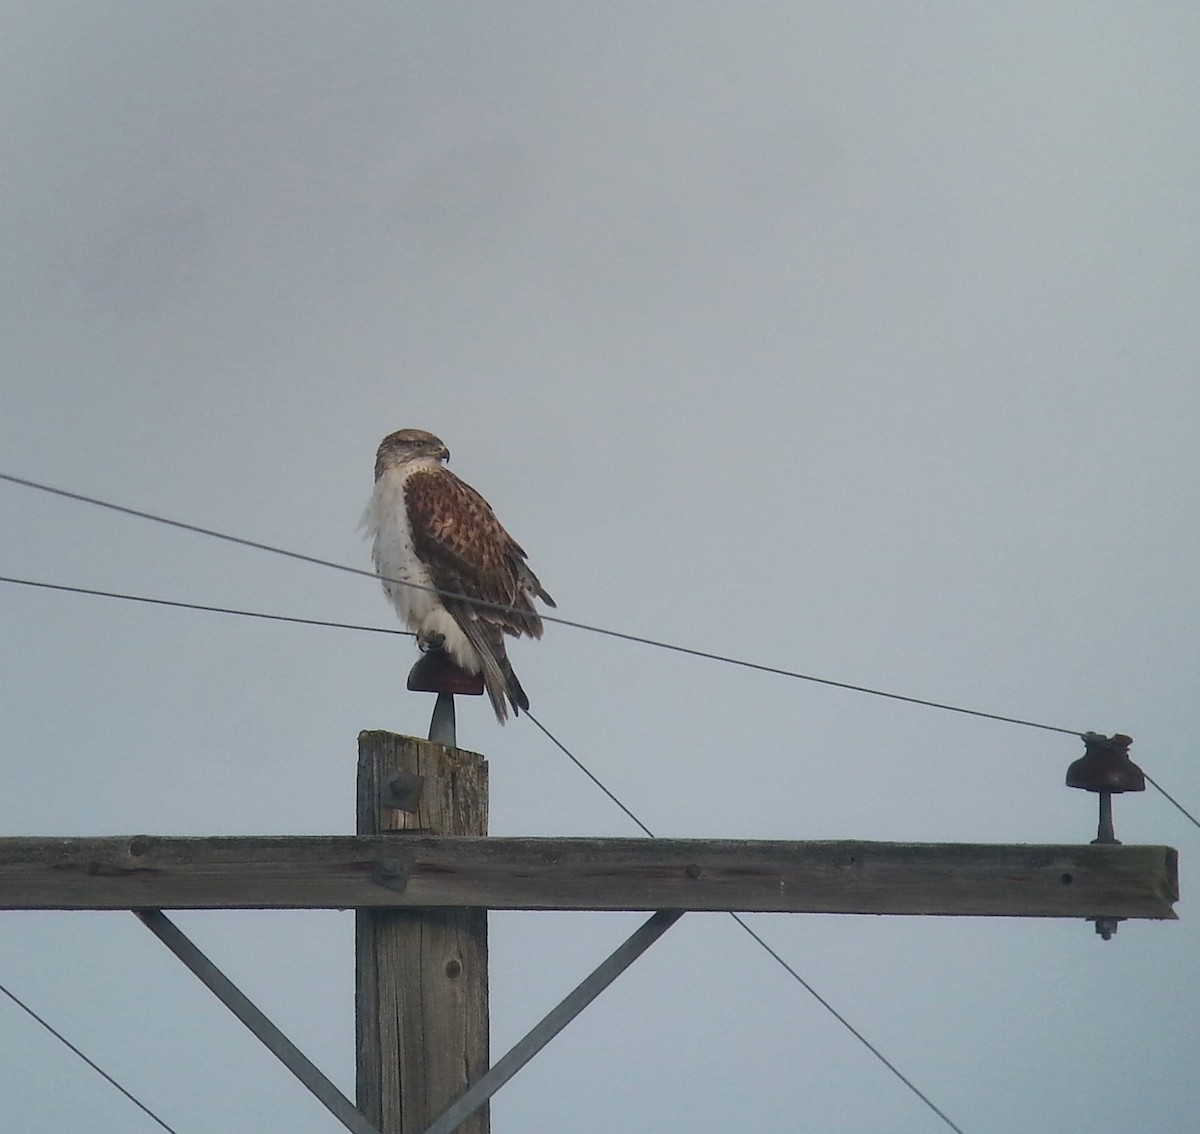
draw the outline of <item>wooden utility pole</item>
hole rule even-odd
[[[489,1037],[486,909],[469,908],[360,909],[356,916],[357,1108],[384,1134],[419,1134],[489,1068]],[[359,738],[357,832],[361,837],[420,831],[435,835],[484,836],[487,828],[488,786],[486,760],[477,754],[387,732],[363,732]],[[376,881],[384,887],[405,888],[407,836],[397,838],[396,858],[383,857]],[[489,1109],[485,1106],[460,1126],[461,1134],[489,1134]]]

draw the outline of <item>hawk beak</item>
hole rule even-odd
[[[443,445],[438,455],[441,460],[446,461],[450,460],[450,451]]]

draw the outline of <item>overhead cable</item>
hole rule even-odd
[[[0,576],[0,582],[71,593],[110,598],[140,603],[304,625],[413,637],[413,632],[397,628],[372,626],[281,615],[178,601],[37,581],[14,577]]]
[[[0,576],[0,582],[58,591],[171,607],[305,625],[394,635],[413,636],[412,632],[395,628],[371,626],[280,615],[155,598],[4,576]],[[1200,821],[1184,806],[1150,776],[1146,774],[1145,779],[1194,826],[1200,829]],[[1034,727],[1074,735],[1075,731],[1029,722]],[[643,826],[632,812],[626,812],[636,825]],[[1025,723],[1009,717],[996,717],[1000,719],[1016,723]],[[590,776],[590,772],[580,764],[581,771]],[[618,806],[625,808],[615,797],[611,797]],[[949,707],[954,711],[967,712],[971,711]],[[603,785],[596,781],[598,787],[607,792]],[[880,696],[894,696],[881,691]],[[565,754],[570,758],[575,758],[564,749]],[[549,737],[555,744],[559,743],[553,737]]]
[[[169,1134],[178,1134],[175,1130],[127,1089],[99,1066],[61,1033],[8,989],[0,983],[0,993],[2,993],[77,1056]]]
[[[963,1130],[952,1120],[858,1029],[773,948],[737,913],[731,911],[729,916],[864,1047],[956,1134],[964,1134]],[[656,838],[653,832],[574,754],[531,713],[526,709],[524,715],[564,754],[622,811],[650,838]]]
[[[1015,717],[963,707],[817,676],[588,624],[555,615],[540,614],[542,621],[751,670],[955,713],[1079,737],[1086,730],[1063,728]],[[384,576],[377,573],[176,520],[0,472],[0,480],[254,549],[339,571],[466,601],[482,609],[527,614],[511,606],[467,598],[463,595]]]

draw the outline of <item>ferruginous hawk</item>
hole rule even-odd
[[[424,430],[406,429],[388,435],[380,444],[375,461],[375,488],[362,522],[368,538],[373,538],[372,558],[388,598],[423,648],[443,648],[462,670],[482,676],[499,722],[507,720],[509,703],[515,713],[530,703],[508,660],[503,635],[541,637],[544,627],[532,601],[536,596],[552,607],[556,605],[525,561],[527,555],[506,531],[482,496],[443,465],[450,453],[440,439]],[[497,609],[476,605],[473,599],[511,609]]]

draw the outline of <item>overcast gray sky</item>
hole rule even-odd
[[[359,567],[370,563],[357,527],[379,438],[406,425],[439,433],[458,472],[487,495],[568,618],[779,666],[1080,730],[1130,732],[1145,770],[1195,808],[1200,435],[1200,10],[1194,4],[26,3],[0,3],[1,296],[0,470]],[[161,609],[0,585],[4,835],[312,833],[352,831],[356,733],[366,727],[424,735],[431,699],[404,691],[411,641]],[[511,652],[538,716],[660,835],[1051,843],[1091,840],[1095,800],[1061,783],[1082,747],[1070,737],[904,706],[557,628]],[[1200,835],[1152,791],[1116,801],[1118,837],[1181,848],[1180,923],[1129,922],[1105,945],[1086,922],[779,916],[752,919],[775,948],[968,1132],[1192,1133],[1200,1107],[1200,941],[1189,888]],[[495,1100],[496,1134],[683,1130],[939,1131],[941,1123],[724,916],[688,916]],[[327,1134],[338,1127],[127,913],[2,915],[0,977],[184,1134],[253,1130]],[[1,574],[300,616],[393,625],[377,584],[0,484]],[[177,920],[346,1091],[353,1093],[353,932],[350,914],[191,913]],[[631,823],[524,720],[499,729],[484,701],[461,705],[459,742],[491,759],[493,834],[636,835]],[[638,915],[508,913],[491,918],[493,1050],[499,1055],[641,920]],[[0,1105],[11,1130],[134,1134],[153,1124],[6,1001],[0,1004]]]

